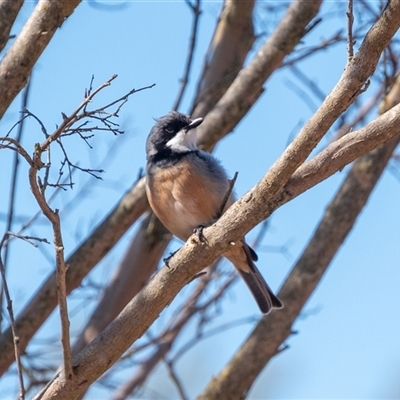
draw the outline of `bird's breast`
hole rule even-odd
[[[185,241],[192,234],[194,229],[201,225],[207,226],[213,222],[221,206],[229,185],[228,180],[223,170],[221,174],[217,176],[209,170],[207,164],[201,163],[195,164],[189,157],[174,165],[160,167],[156,165],[148,166],[146,190],[151,208],[167,229],[173,234]]]

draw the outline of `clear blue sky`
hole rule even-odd
[[[117,137],[108,134],[97,134],[92,151],[80,141],[70,140],[71,157],[82,166],[101,164],[106,171],[101,182],[77,173],[75,188],[58,196],[53,205],[61,210],[66,249],[69,254],[102,218],[136,179],[145,162],[144,142],[154,118],[169,112],[176,95],[186,56],[192,17],[184,1],[169,2],[131,1],[113,11],[92,7],[86,2],[82,3],[56,34],[34,70],[29,110],[39,116],[50,131],[60,122],[62,112],[68,114],[80,101],[93,73],[96,87],[115,73],[120,77],[99,97],[99,101],[109,101],[130,90],[155,83],[155,88],[133,95],[120,114],[120,121],[127,134]],[[400,301],[399,237],[400,215],[399,211],[400,183],[391,172],[385,172],[366,208],[305,309],[306,317],[298,320],[294,327],[299,333],[288,340],[289,349],[275,358],[260,376],[250,394],[250,399],[339,398],[395,398],[400,396],[398,373],[400,362],[398,305]],[[286,146],[290,136],[313,112],[290,87],[296,80],[286,68],[274,74],[267,84],[265,94],[232,134],[218,145],[216,154],[230,174],[240,171],[235,191],[241,196],[258,181]],[[310,237],[326,206],[346,174],[345,170],[278,210],[271,219],[270,228],[264,240],[258,265],[276,292]],[[252,326],[247,323],[199,343],[177,366],[189,395],[192,399],[222,367],[245,339]],[[15,310],[19,310],[53,267],[49,260],[52,255],[52,247],[43,245],[37,250],[24,243],[13,242],[9,275]],[[342,44],[301,64],[301,68],[328,94],[342,72],[346,61],[346,47]],[[203,3],[199,37],[190,84],[181,109],[187,112],[222,1]],[[256,305],[242,282],[238,282],[224,303],[223,314],[215,320],[214,327],[235,319],[259,315]],[[17,205],[18,220],[24,221],[38,210],[27,185],[27,167],[23,165],[20,172]],[[103,285],[112,272],[134,232],[135,226],[114,250],[95,270],[90,279]],[[164,368],[159,366],[143,396],[158,398],[154,393],[162,394],[164,399],[176,399],[177,395]],[[307,39],[311,44],[329,36],[346,23],[343,15],[315,29]],[[78,290],[70,305],[74,316],[71,330],[76,333],[90,312],[83,304]],[[39,127],[30,121],[22,143],[29,149],[43,138]],[[0,125],[1,137],[18,118],[19,97]],[[40,332],[45,338],[58,336],[58,317],[54,315]],[[0,382],[0,396],[4,400],[17,383],[11,376]],[[29,234],[52,238],[47,223],[42,219]],[[4,218],[9,198],[3,195],[0,200],[0,229],[4,232]],[[11,153],[3,150],[0,159],[0,170],[9,171]],[[258,32],[268,27],[260,3],[257,10]],[[90,399],[108,398],[111,393],[95,388],[87,394]],[[26,2],[18,27],[33,9],[34,2]],[[3,173],[0,179],[1,193],[8,193],[8,174]],[[288,255],[272,251],[270,246],[281,246],[290,243]],[[160,330],[169,317],[163,313],[153,327]],[[334,3],[327,2],[322,10],[326,16],[335,8]],[[84,190],[88,195],[77,203],[72,200]],[[194,326],[189,326],[182,342],[193,334]],[[179,241],[173,241],[172,248],[179,247]],[[111,146],[116,146],[111,154],[107,153]],[[356,13],[356,23],[362,17]]]

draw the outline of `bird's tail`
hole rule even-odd
[[[274,294],[253,262],[257,260],[257,254],[243,241],[237,244],[228,252],[223,255],[232,262],[249,288],[259,307],[262,313],[267,314],[274,308],[278,309],[283,308],[282,302]]]

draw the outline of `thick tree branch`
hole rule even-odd
[[[399,134],[388,142],[356,160],[337,194],[326,210],[322,219],[307,247],[295,265],[280,291],[279,295],[286,307],[279,313],[272,313],[261,320],[239,350],[219,374],[213,378],[199,398],[203,400],[219,399],[222,395],[225,399],[235,399],[248,392],[256,378],[265,366],[279,351],[280,346],[291,334],[293,324],[309,297],[315,289],[329,265],[355,223],[358,216],[365,205],[399,141]],[[395,85],[385,100],[385,108],[389,107],[400,102],[400,78]],[[247,374],[242,374],[244,368]],[[302,175],[299,169],[297,174]],[[332,152],[331,157],[335,158]]]
[[[81,0],[40,0],[36,6],[32,14],[13,44],[4,57],[0,64],[0,86],[2,89],[2,95],[0,101],[0,120],[5,112],[13,100],[25,85],[36,62],[52,38],[55,32],[72,13]]]
[[[249,65],[243,69],[229,89],[198,129],[200,139],[207,149],[215,142],[209,143],[210,137],[217,135],[218,139],[230,132],[258,97],[259,92],[263,82],[282,60],[284,55],[279,49],[283,47],[281,36],[286,32],[293,32],[294,27],[299,34],[303,33],[304,27],[299,26],[299,22],[317,11],[315,9],[318,2],[295,1],[292,5],[276,30]],[[400,7],[398,0],[390,2],[379,19],[368,32],[358,52],[347,65],[341,79],[316,112],[305,125],[298,137],[307,138],[308,148],[313,148],[341,114],[354,102],[356,98],[366,87],[369,78],[374,72],[380,56],[397,30],[400,24]],[[303,158],[301,155],[296,163],[300,164]],[[296,43],[289,43],[293,48]],[[296,146],[295,142],[290,146]],[[272,42],[277,44],[271,46]],[[304,153],[308,154],[309,150]],[[296,154],[296,158],[300,155]]]

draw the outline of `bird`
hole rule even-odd
[[[174,235],[184,242],[195,232],[214,223],[219,217],[218,213],[224,212],[235,201],[233,193],[226,199],[230,183],[226,172],[219,161],[211,154],[201,150],[197,146],[196,128],[203,122],[202,118],[192,119],[188,116],[176,111],[171,111],[166,115],[157,119],[147,138],[146,145],[147,162],[146,167],[146,192],[151,209],[165,227]],[[258,258],[254,250],[247,244],[244,238],[234,244],[223,256],[229,260],[236,268],[238,272],[249,288],[262,313],[267,314],[273,309],[281,309],[283,305],[279,298],[275,296],[254,263]],[[221,210],[225,199],[225,208]]]

